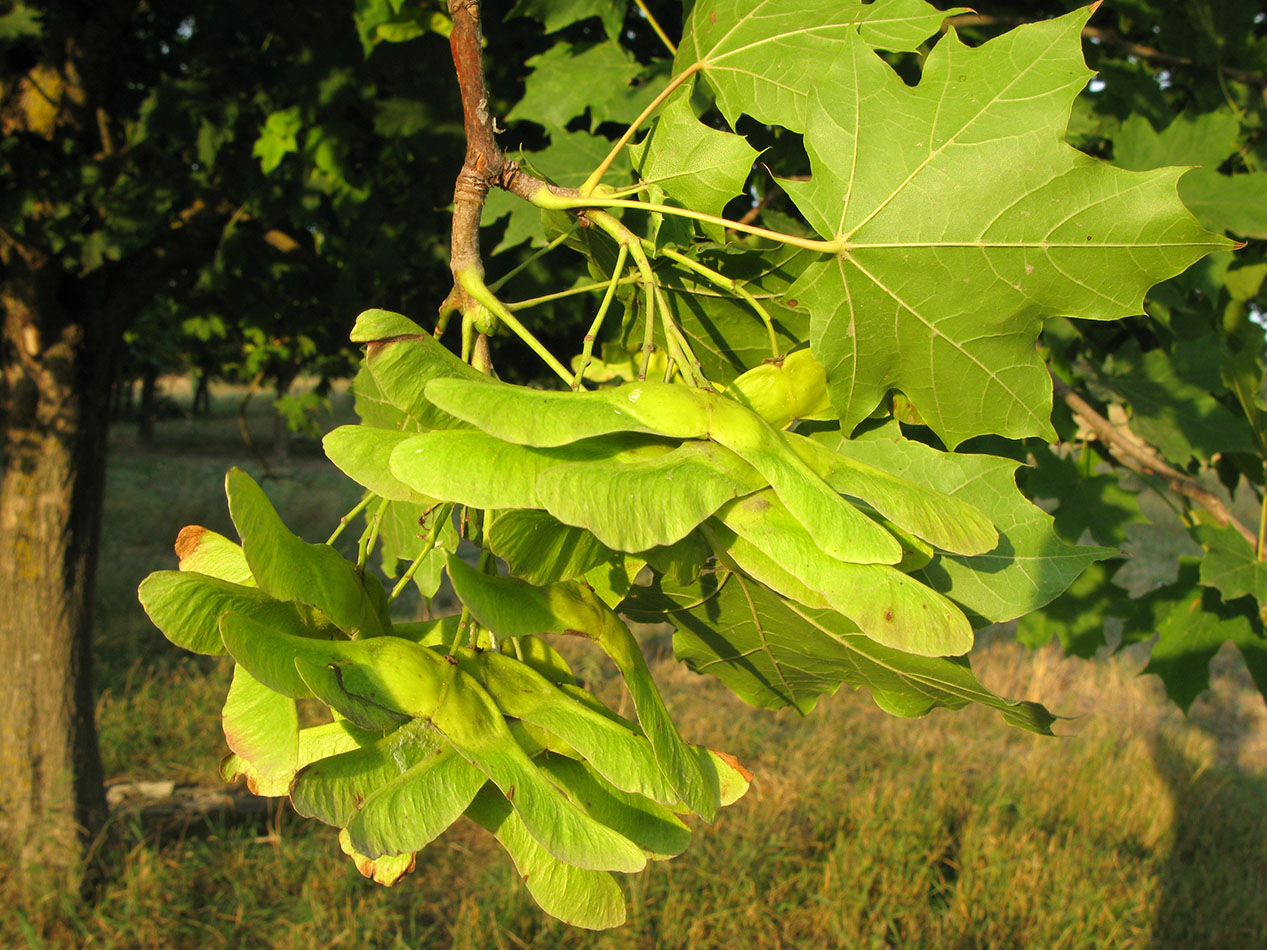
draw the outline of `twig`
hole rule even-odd
[[[1156,475],[1164,479],[1171,490],[1191,500],[1211,514],[1220,525],[1234,528],[1253,548],[1257,549],[1257,534],[1233,516],[1221,499],[1184,473],[1165,462],[1154,449],[1123,425],[1115,425],[1098,412],[1053,373],[1052,378],[1055,393],[1068,405],[1080,422],[1097,434],[1111,453],[1121,464],[1139,473]]]
[[[677,47],[672,41],[646,5],[645,0],[634,0],[641,13],[669,51],[670,55],[676,56],[677,52]]]
[[[502,174],[506,160],[495,139],[481,52],[482,37],[479,0],[449,0],[448,8],[453,21],[450,46],[461,95],[466,152],[464,163],[455,183],[453,221],[451,235],[451,269],[455,276],[454,292],[460,304],[466,299],[456,276],[461,272],[471,270],[483,275],[479,243],[480,218],[484,201],[490,187]]]

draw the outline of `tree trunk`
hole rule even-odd
[[[3,312],[3,377],[0,397],[0,663],[0,855],[31,888],[75,887],[81,882],[86,851],[103,826],[106,808],[95,725],[90,643],[91,609],[103,490],[112,367],[117,337],[101,314],[68,313],[85,299],[67,301],[64,288],[12,255],[16,265],[0,289]]]
[[[192,416],[201,417],[209,415],[210,411],[209,382],[210,373],[205,370],[197,370],[191,410]]]
[[[153,448],[156,411],[156,404],[158,373],[157,368],[153,366],[146,366],[142,376],[142,385],[138,413],[138,434],[140,443],[145,449]]]
[[[273,419],[273,461],[275,465],[284,465],[290,460],[290,431],[285,417],[279,412],[275,411]],[[276,400],[280,400],[288,394],[295,378],[295,373],[283,370],[276,378],[275,392]]]

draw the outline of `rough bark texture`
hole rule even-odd
[[[32,884],[78,884],[86,849],[103,825],[106,809],[93,712],[90,638],[92,593],[104,480],[105,438],[116,335],[105,332],[105,320],[72,311],[80,301],[65,299],[65,287],[42,261],[6,254],[9,274],[3,286],[3,388],[0,392],[3,452],[0,470],[0,666],[0,775],[0,846]]]

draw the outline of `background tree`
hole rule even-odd
[[[231,327],[244,301],[251,301],[256,322],[287,321],[263,330],[268,339],[317,338],[353,296],[401,305],[425,283],[440,209],[424,192],[402,190],[397,198],[368,184],[372,172],[410,178],[445,160],[445,100],[421,95],[427,76],[387,93],[380,76],[403,72],[389,54],[367,62],[345,9],[222,3],[167,4],[8,3],[0,17],[3,70],[0,80],[0,175],[7,184],[0,210],[0,302],[4,310],[3,478],[0,482],[0,654],[12,674],[0,690],[0,756],[9,776],[0,795],[0,838],[33,874],[71,880],[105,813],[92,719],[90,611],[104,469],[107,414],[124,332],[144,313],[170,313],[171,301],[214,301],[191,318],[219,315]],[[292,377],[297,365],[289,358],[276,363],[277,378]],[[245,277],[224,264],[234,260],[255,264]],[[296,254],[310,256],[302,276],[288,263]]]

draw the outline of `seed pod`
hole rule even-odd
[[[755,412],[776,429],[784,429],[797,419],[822,420],[834,418],[826,385],[825,370],[805,347],[787,355],[780,360],[764,363],[740,375],[726,388],[726,395]]]

